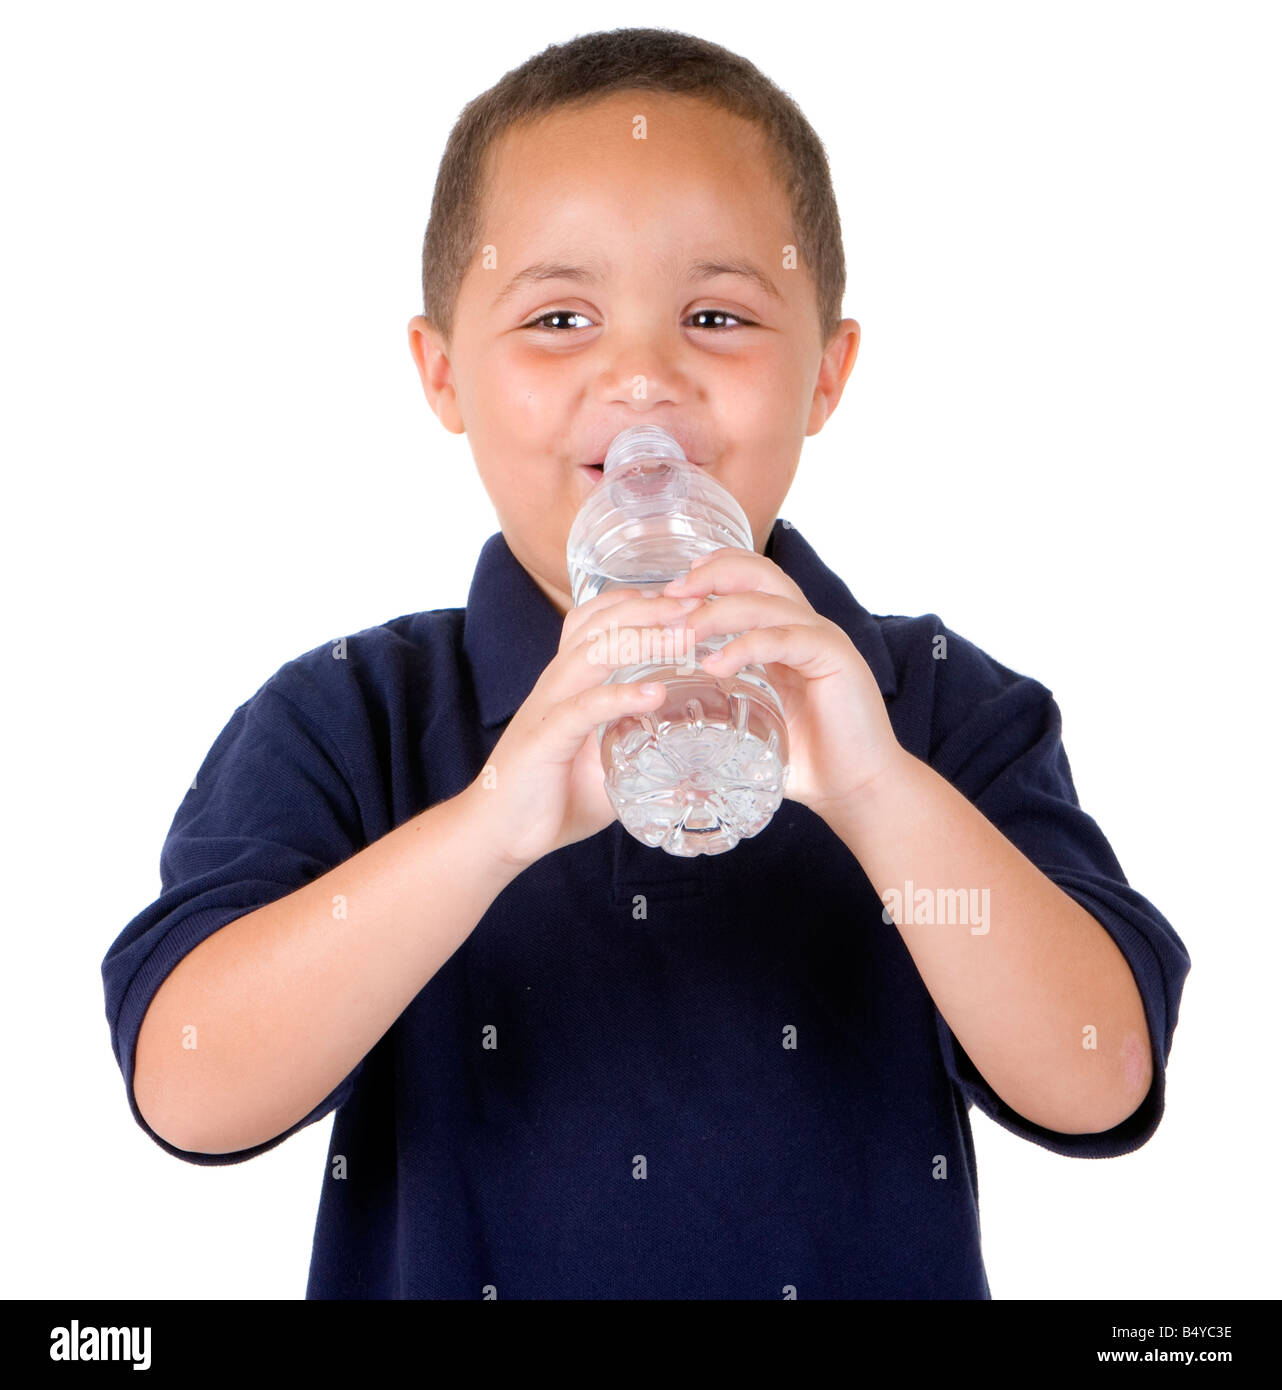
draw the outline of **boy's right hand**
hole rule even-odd
[[[681,621],[703,600],[663,596],[645,597],[639,588],[608,589],[566,615],[557,655],[548,664],[496,744],[485,769],[466,791],[483,809],[494,848],[506,863],[522,870],[550,852],[601,831],[615,816],[606,792],[596,730],[599,725],[627,714],[655,710],[665,698],[661,685],[653,694],[641,694],[641,682],[604,684],[613,667],[601,660],[599,638],[588,633],[615,623],[620,636],[627,627],[635,628],[640,643],[643,630]]]

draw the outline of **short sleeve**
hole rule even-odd
[[[336,1109],[350,1095],[363,1061],[315,1109],[277,1137],[251,1148],[216,1155],[177,1149],[152,1130],[139,1111],[134,1092],[135,1049],[145,1012],[159,987],[182,958],[213,933],[251,911],[283,897],[344,861],[362,847],[359,811],[339,757],[296,704],[279,689],[280,672],[236,710],[212,746],[175,815],[160,854],[161,895],[126,926],[101,963],[112,1047],[124,1078],[130,1110],[143,1130],[171,1155],[202,1165],[231,1164],[256,1156]]]
[[[1118,860],[1097,823],[1080,807],[1063,741],[1061,713],[1048,688],[1010,670],[940,624],[949,641],[936,697],[930,764],[976,806],[1036,866],[1104,927],[1129,965],[1141,996],[1151,1041],[1153,1081],[1144,1101],[1126,1120],[1108,1131],[1089,1134],[1065,1134],[1034,1124],[1009,1107],[984,1080],[937,1009],[935,1015],[946,1071],[966,1099],[1003,1127],[1060,1155],[1110,1158],[1142,1147],[1156,1130],[1164,1110],[1165,1076],[1184,980],[1191,966],[1187,950],[1163,914],[1128,884]]]

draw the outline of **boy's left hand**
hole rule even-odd
[[[717,596],[685,617],[688,644],[727,632],[742,634],[698,665],[712,676],[728,677],[749,663],[762,665],[782,704],[789,732],[789,770],[784,794],[822,816],[854,804],[863,790],[904,752],[893,731],[877,681],[845,631],[813,610],[797,584],[772,561],[755,551],[727,546],[697,559],[688,574],[669,583],[662,593],[680,597]]]

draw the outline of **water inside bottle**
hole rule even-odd
[[[716,678],[705,672],[652,664],[642,668],[621,668],[613,677],[622,680],[645,678],[663,681],[667,694],[658,710],[621,718],[600,730],[606,791],[624,828],[643,843],[682,857],[723,852],[764,829],[781,803],[787,770],[780,756],[786,731],[762,669],[750,665],[732,677]]]

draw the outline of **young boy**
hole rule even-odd
[[[454,129],[439,172],[424,250],[424,311],[409,330],[426,397],[447,429],[465,432],[502,528],[483,548],[465,607],[404,615],[289,661],[231,716],[179,808],[161,854],[162,895],[125,929],[102,963],[112,1040],[135,1118],[166,1151],[197,1164],[239,1163],[335,1112],[307,1289],[308,1298],[987,1298],[969,1106],[1058,1154],[1100,1158],[1136,1150],[1156,1129],[1188,954],[1162,914],[1130,887],[1104,835],[1077,803],[1052,694],[947,629],[937,616],[871,616],[779,512],[806,437],[835,409],[858,350],[859,325],[840,316],[845,260],[823,147],[795,104],[741,57],[669,30],[619,30],[548,48],[468,105]],[[614,819],[602,786],[597,725],[660,702],[638,684],[607,684],[594,631],[677,623],[697,637],[739,632],[712,672],[762,662],[785,704],[792,752],[786,799],[767,828],[724,855],[680,859],[640,845]],[[754,550],[717,551],[661,595],[615,588],[571,610],[565,539],[613,435],[639,421],[660,424],[737,497],[752,523]]]

